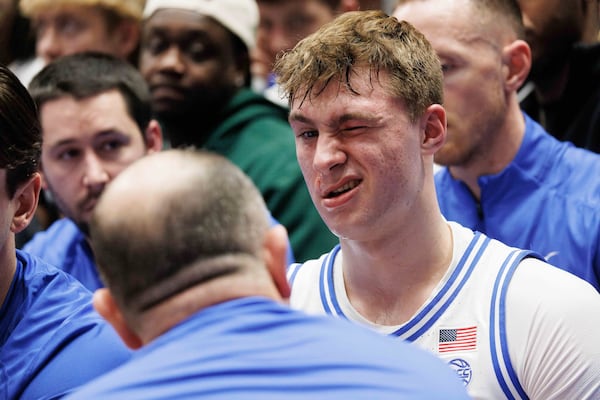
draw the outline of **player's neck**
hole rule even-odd
[[[421,234],[410,230],[400,233],[386,243],[357,251],[355,244],[342,242],[344,283],[349,300],[355,309],[364,317],[372,322],[384,325],[399,325],[409,320],[429,297],[448,269],[452,258],[452,235],[449,227],[440,215],[436,222],[433,222],[434,229],[423,229]]]

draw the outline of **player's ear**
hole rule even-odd
[[[287,252],[288,238],[287,231],[283,225],[278,224],[271,227],[267,232],[265,237],[264,246],[265,262],[277,289],[282,299],[287,301],[290,296],[291,290],[288,283],[286,273]]]
[[[107,288],[103,288],[95,290],[93,297],[93,305],[96,310],[114,329],[128,347],[135,350],[141,347],[143,343],[140,337],[130,328],[116,303],[115,299]]]
[[[447,133],[446,113],[444,107],[438,104],[432,104],[427,108],[420,121],[422,135],[422,150],[424,154],[432,155],[443,146],[446,139]]]

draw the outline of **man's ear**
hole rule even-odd
[[[286,229],[283,225],[278,224],[273,226],[267,231],[264,242],[264,246],[265,262],[272,278],[282,298],[287,301],[290,297],[291,291],[286,275],[287,267],[286,263],[287,257],[288,236]]]
[[[108,288],[102,288],[95,291],[93,297],[93,305],[95,309],[114,329],[128,347],[135,350],[142,347],[143,343],[140,337],[130,328],[128,324],[116,303]]]
[[[505,80],[505,84],[507,92],[512,92],[518,90],[525,81],[531,69],[532,59],[531,50],[528,44],[522,40],[516,40],[505,46],[502,51],[502,59],[506,73]]]
[[[162,150],[163,146],[163,137],[162,130],[159,123],[155,120],[151,120],[148,125],[144,133],[144,136],[148,154],[154,153]]]
[[[447,135],[447,125],[445,108],[438,104],[433,104],[428,107],[421,118],[421,130],[423,133],[422,149],[424,154],[428,155],[432,155],[440,149],[445,142]]]
[[[38,204],[41,187],[41,177],[39,173],[34,173],[27,181],[18,187],[11,201],[13,201],[15,205],[15,210],[11,224],[11,231],[15,233],[21,232],[23,230],[27,227],[33,218]]]

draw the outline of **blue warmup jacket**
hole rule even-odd
[[[6,298],[0,309],[0,399],[40,400],[57,398],[128,360],[131,354],[114,331],[92,308],[91,293],[72,277],[34,257],[18,250],[16,271]]]
[[[558,141],[525,114],[526,129],[522,144],[514,160],[502,171],[495,175],[481,176],[478,181],[481,191],[481,201],[477,201],[464,183],[453,178],[446,167],[434,175],[437,194],[442,213],[449,220],[455,221],[474,230],[480,231],[511,246],[534,250],[545,257],[548,262],[584,279],[600,290],[600,155],[575,147],[571,143]]]
[[[301,399],[377,399],[446,400],[467,399],[466,390],[454,372],[435,356],[408,343],[398,341],[346,321],[325,316],[311,316],[264,298],[254,297],[233,300],[203,309],[166,332],[136,352],[131,361],[96,380],[72,395],[69,399],[144,399],[234,399],[238,400]]]

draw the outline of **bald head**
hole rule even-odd
[[[211,153],[188,150],[170,150],[148,156],[134,163],[124,171],[108,186],[95,209],[91,225],[91,239],[102,278],[122,307],[134,312],[144,311],[192,286],[204,283],[219,277],[262,265],[262,254],[264,238],[269,225],[268,213],[261,195],[247,176],[227,159]]]
[[[442,26],[452,22],[458,16],[469,19],[472,28],[483,29],[493,35],[506,35],[511,36],[513,41],[516,38],[524,38],[525,32],[521,16],[521,12],[517,0],[398,0],[396,9],[393,14],[399,19],[404,19],[412,23],[414,13],[417,13],[416,18],[420,17],[419,12],[424,6],[428,10],[436,12],[431,17],[436,23]]]

